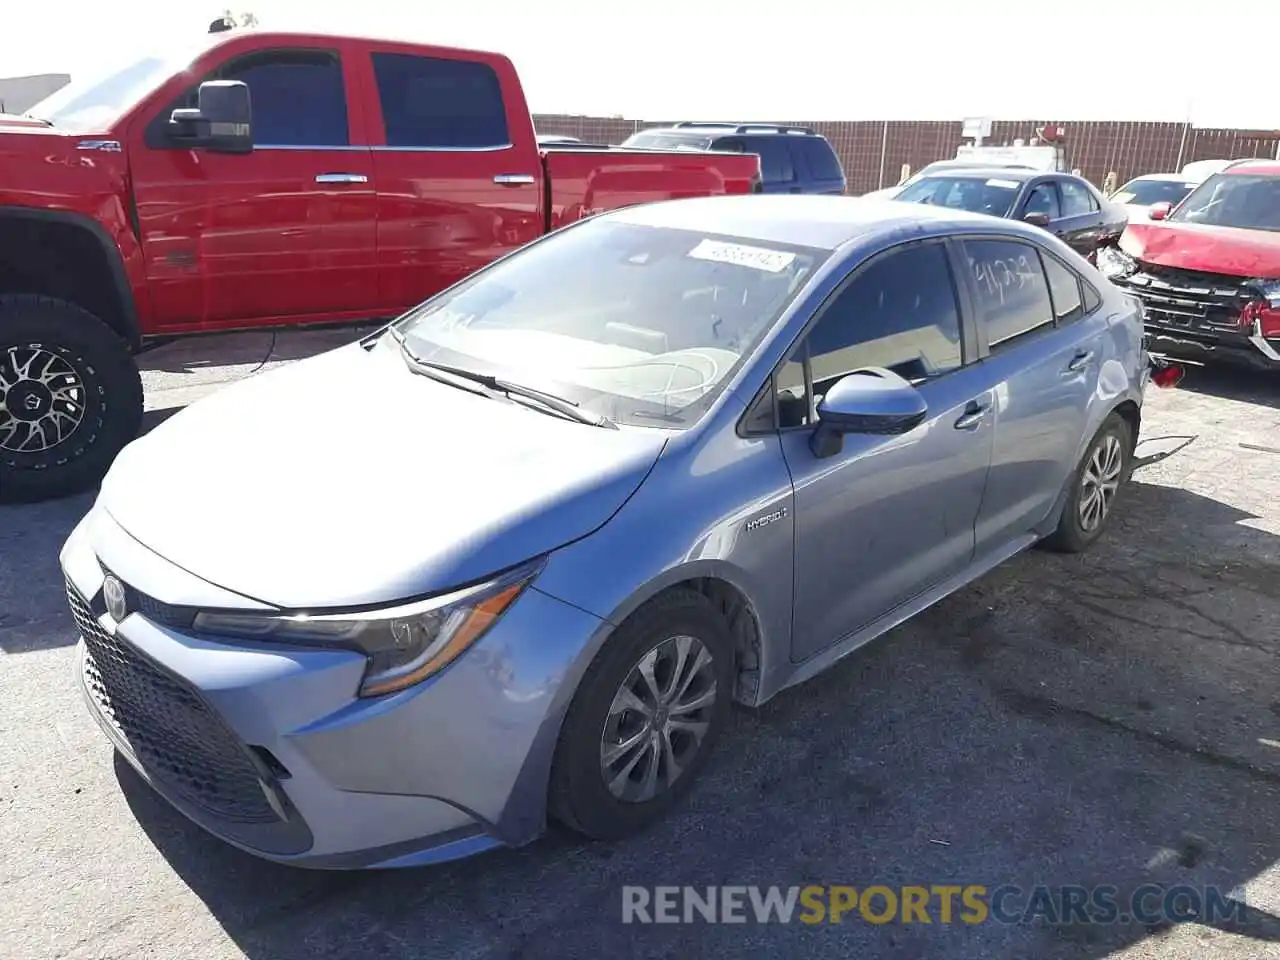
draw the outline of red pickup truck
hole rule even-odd
[[[73,82],[23,116],[0,118],[0,501],[40,499],[90,488],[140,427],[143,396],[134,353],[171,336],[271,326],[391,318],[547,231],[598,211],[659,199],[760,192],[759,159],[752,155],[539,147],[520,81],[510,61],[502,55],[369,39],[249,31],[208,35],[195,47],[137,61],[98,82]]]

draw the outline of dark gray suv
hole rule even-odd
[[[621,146],[638,148],[755,153],[760,157],[764,193],[844,194],[847,181],[840,161],[829,141],[811,128],[762,123],[688,122],[633,133]]]

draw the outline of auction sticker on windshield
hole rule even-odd
[[[779,251],[742,244],[704,239],[687,255],[692,258],[747,267],[773,273],[780,272],[793,262],[796,255],[790,252]]]
[[[1013,181],[1002,179],[988,179],[986,182],[986,186],[1016,189],[1021,185],[1017,181]]]

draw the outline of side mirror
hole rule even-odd
[[[1051,222],[1051,217],[1047,214],[1035,212],[1027,213],[1023,218],[1024,222],[1042,228],[1048,228]]]
[[[1172,204],[1166,201],[1162,201],[1153,205],[1148,208],[1148,218],[1152,220],[1158,221],[1166,219],[1172,208]]]
[[[833,385],[818,405],[818,425],[810,441],[810,449],[818,459],[833,456],[842,449],[842,439],[845,434],[895,435],[909,432],[925,420],[928,410],[924,397],[906,380],[889,370],[881,368],[868,368],[845,376]]]
[[[203,147],[217,152],[247,153],[253,150],[250,95],[247,85],[240,81],[208,81],[199,85],[196,108],[175,109],[170,116],[169,131],[175,141],[194,147]]]

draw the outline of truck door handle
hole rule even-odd
[[[955,429],[970,431],[976,429],[985,419],[990,409],[989,405],[973,400],[966,405],[964,413],[956,420],[954,425]]]
[[[368,182],[368,178],[366,175],[350,173],[327,173],[317,175],[314,180],[318,184],[364,184]]]
[[[1063,372],[1063,376],[1068,376],[1082,371],[1092,360],[1094,355],[1092,351],[1082,351],[1077,353],[1069,363]]]
[[[522,174],[498,174],[493,177],[493,182],[498,185],[509,186],[531,185],[535,183],[535,179],[532,175]]]

